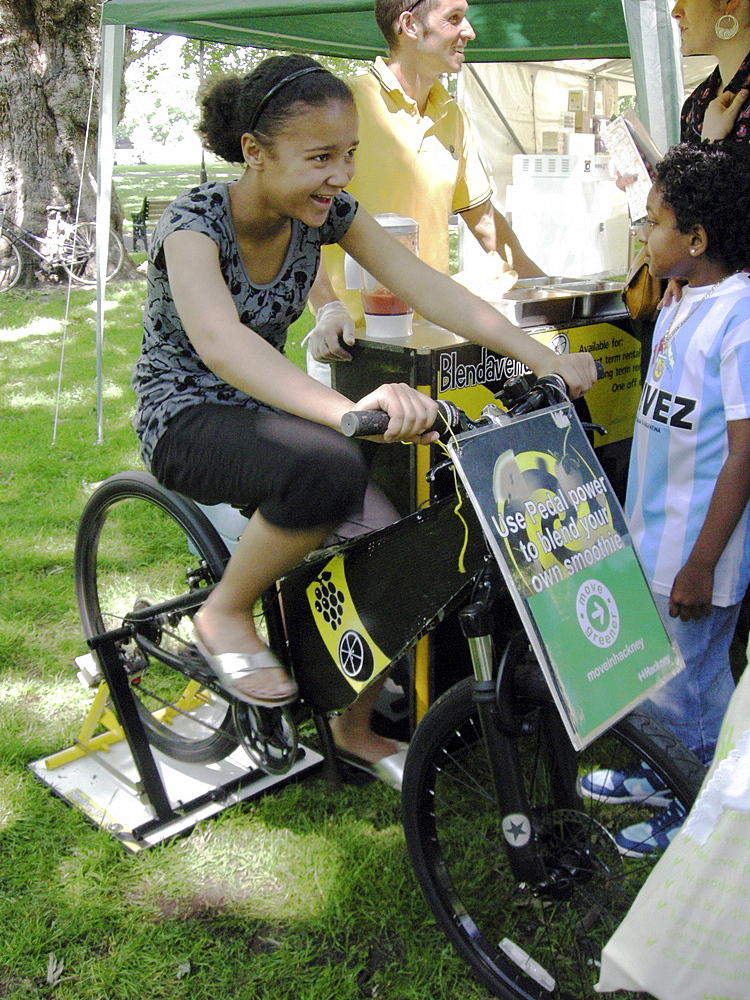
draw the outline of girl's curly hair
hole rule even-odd
[[[258,140],[269,144],[307,106],[319,106],[333,100],[354,104],[354,99],[346,83],[326,70],[310,57],[302,55],[268,57],[245,77],[229,77],[212,83],[199,99],[202,117],[196,129],[205,147],[229,163],[243,163],[241,136],[252,129]],[[320,70],[293,78],[278,90],[274,90],[277,84],[303,69]]]
[[[654,181],[664,201],[674,213],[679,230],[686,234],[693,225],[702,225],[707,235],[707,257],[714,262],[720,262],[732,271],[750,268],[750,143],[730,142],[705,144],[698,148],[683,144],[672,147],[654,169]]]

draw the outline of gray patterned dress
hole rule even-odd
[[[217,244],[221,270],[237,308],[241,323],[283,352],[288,327],[301,315],[318,268],[321,244],[336,243],[346,233],[356,214],[357,202],[345,192],[335,197],[326,222],[318,229],[292,219],[292,235],[285,260],[276,278],[263,286],[253,283],[247,274],[236,239],[229,204],[228,184],[213,182],[195,188],[178,197],[164,213],[154,232],[150,253],[142,351],[134,369],[132,382],[138,400],[133,424],[141,443],[141,454],[148,468],[156,445],[171,418],[183,408],[202,403],[214,403],[271,409],[221,379],[203,364],[182,327],[171,294],[163,251],[164,238],[174,231],[186,229],[208,235]]]

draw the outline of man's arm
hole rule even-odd
[[[714,570],[726,546],[750,499],[750,419],[727,421],[729,452],[717,479],[704,523],[686,563],[676,575],[670,598],[670,615],[684,621],[702,617],[709,613],[712,602]]]
[[[504,215],[497,210],[489,199],[485,203],[460,213],[465,223],[486,252],[495,251],[507,261],[505,246],[509,248],[512,259],[511,263],[520,277],[538,277],[546,274],[527,255]]]

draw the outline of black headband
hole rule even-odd
[[[329,72],[321,66],[308,66],[293,72],[276,83],[264,96],[260,102],[248,127],[248,132],[253,132],[259,120],[262,113],[278,91],[291,82],[305,75],[315,72]]]

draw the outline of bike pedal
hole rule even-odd
[[[87,688],[96,688],[104,679],[98,661],[90,651],[75,658],[74,662],[78,668],[77,677],[83,686]]]

